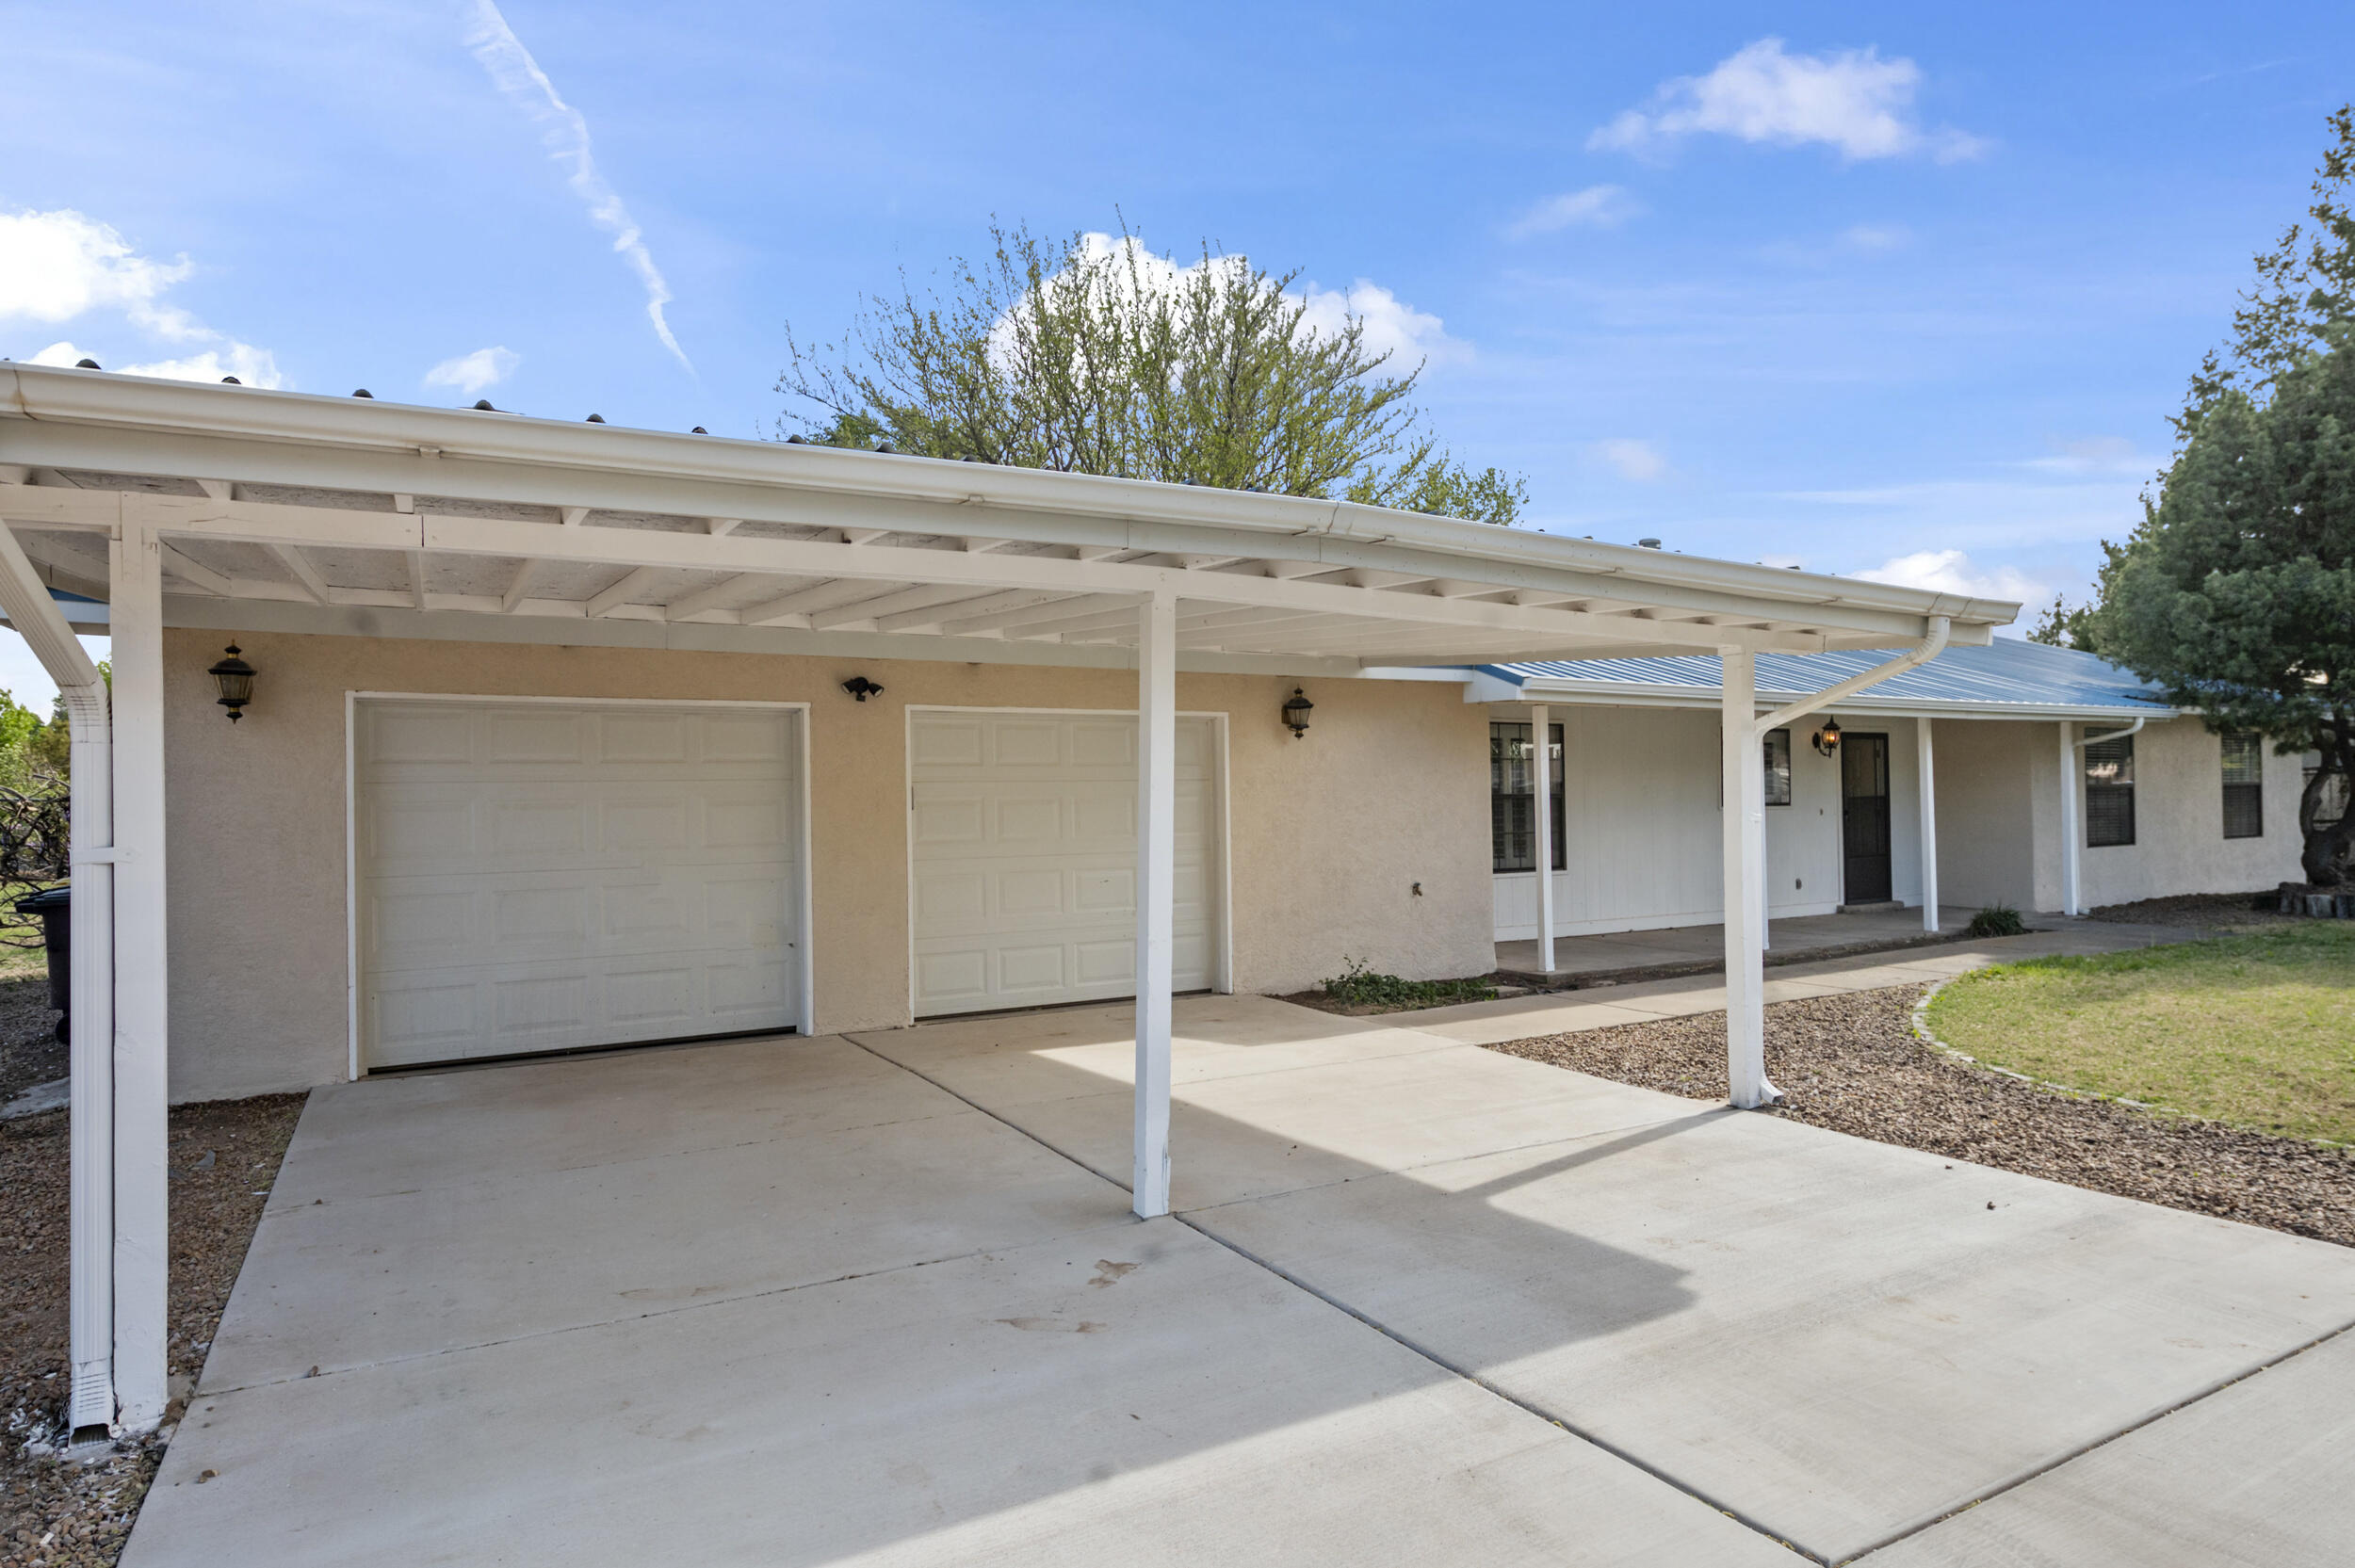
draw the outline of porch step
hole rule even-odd
[[[1886,900],[1841,904],[1836,912],[1843,914],[1895,912],[1907,907],[1898,900]]]

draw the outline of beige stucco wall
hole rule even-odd
[[[1944,720],[1933,724],[1940,902],[1978,907],[1999,903],[2024,910],[2037,907],[2035,814],[2035,744],[2056,749],[2055,726],[1995,721]]]
[[[2298,796],[2302,784],[2298,758],[2265,754],[2264,832],[2258,838],[2225,839],[2222,834],[2221,740],[2193,718],[2146,727],[2135,737],[2136,840],[2134,845],[2085,849],[2081,873],[2082,893],[2088,908],[2175,894],[2254,891],[2301,877],[2296,819]]]
[[[204,671],[226,639],[213,630],[167,634],[172,1098],[220,1098],[334,1081],[347,1074],[346,696],[349,691],[799,702],[810,703],[814,1005],[821,1032],[907,1024],[908,934],[904,750],[906,704],[1134,709],[1135,674],[1122,671],[237,633],[258,675],[255,701],[236,726],[224,721]],[[1411,978],[1479,974],[1492,966],[1485,710],[1467,705],[1454,684],[1180,674],[1180,709],[1227,714],[1233,980],[1240,992],[1295,991],[1339,971],[1345,954]],[[1295,683],[1317,703],[1309,736],[1294,741],[1277,713]],[[861,671],[885,684],[884,697],[857,704],[838,686]]]
[[[2252,891],[2299,877],[2297,796],[2302,784],[2298,757],[2266,756],[2263,837],[2227,840],[2222,834],[2220,739],[2194,718],[2148,725],[2135,736],[2136,841],[2132,846],[2081,847],[2081,895],[2087,908],[2187,893]],[[1941,897],[1951,903],[2006,902],[2024,910],[2057,911],[2062,905],[2060,741],[2057,722],[1941,721],[1936,731]],[[2082,805],[2082,769],[2072,768],[2068,778]]]

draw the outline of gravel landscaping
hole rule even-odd
[[[68,1381],[68,1112],[57,1111],[0,1123],[0,1253],[10,1260],[0,1281],[0,1561],[27,1568],[114,1564],[182,1405],[176,1398],[161,1433],[89,1463],[49,1456],[59,1437]],[[296,1094],[175,1107],[171,1115],[171,1221],[170,1366],[176,1389],[185,1389],[202,1366],[305,1097]],[[23,1043],[10,1035],[0,1047],[12,1055]],[[37,1023],[44,1030],[55,1015],[42,1010]]]
[[[2355,1246],[2355,1150],[2274,1136],[2055,1091],[1958,1060],[1920,1042],[1910,1019],[1925,987],[1910,986],[1775,1004],[1765,1009],[1767,1071],[1787,1100],[1772,1113],[1865,1138],[2169,1206]],[[1493,1050],[1719,1105],[1725,1098],[1725,1016],[1720,1012],[1501,1043]]]

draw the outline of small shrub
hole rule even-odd
[[[1364,961],[1344,957],[1344,974],[1322,981],[1322,989],[1329,998],[1345,1006],[1407,1010],[1493,998],[1495,992],[1484,979],[1409,981],[1395,976],[1372,972]]]
[[[1976,938],[2015,936],[2024,934],[2027,929],[2020,913],[2008,905],[1998,903],[1981,909],[1973,916],[1967,929],[1967,935]]]

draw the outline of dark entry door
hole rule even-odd
[[[1843,735],[1840,745],[1843,785],[1844,901],[1853,904],[1885,901],[1892,897],[1891,840],[1891,806],[1889,789],[1889,746],[1887,735]]]

